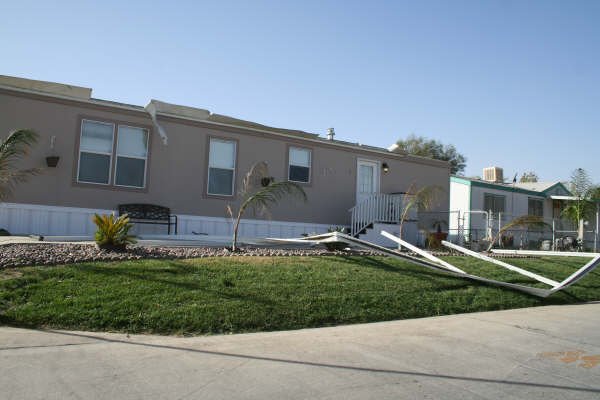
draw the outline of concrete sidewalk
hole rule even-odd
[[[185,338],[135,335],[30,330],[0,327],[0,399],[346,399],[596,399],[600,398],[600,303],[579,305],[546,307],[307,330],[223,336]]]

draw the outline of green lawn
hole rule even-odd
[[[592,272],[581,281],[567,290],[544,299],[509,290],[448,276],[400,261],[382,257],[279,257],[269,258],[247,257],[209,258],[186,260],[150,260],[106,263],[102,262],[50,267],[26,267],[0,271],[0,324],[19,326],[101,331],[121,331],[135,333],[196,334],[277,330],[422,317],[467,312],[600,300],[600,270]],[[557,280],[563,279],[584,263],[585,259],[565,258],[509,260],[514,264],[539,272]],[[470,258],[450,257],[450,261],[470,272],[493,278],[528,284],[530,280],[519,275]]]

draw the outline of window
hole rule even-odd
[[[145,186],[145,176],[148,148],[148,132],[144,129],[120,125],[118,128],[117,153],[115,179],[115,185],[142,188]]]
[[[208,188],[207,193],[213,195],[221,195],[232,196],[234,189],[234,180],[236,149],[236,143],[233,141],[211,138],[209,148]]]
[[[102,184],[109,185],[112,158],[114,131],[114,124],[83,120],[81,130],[78,176],[78,182]]]
[[[373,166],[361,164],[359,168],[359,193],[365,193],[369,194],[374,193],[374,178],[373,180],[374,172],[374,168]]]
[[[294,147],[289,147],[289,159],[288,180],[293,182],[308,183],[310,180],[311,156],[311,152],[309,149],[305,149]]]
[[[81,132],[79,148],[79,161],[77,175],[77,182],[138,188],[144,188],[146,183],[146,166],[147,162],[149,133],[146,129],[111,123],[87,120],[83,119],[81,125]],[[111,173],[114,161],[114,175],[111,182]],[[116,138],[116,149],[114,144]]]
[[[543,217],[543,200],[541,199],[532,198],[528,198],[528,215],[535,216]]]
[[[492,194],[488,193],[484,193],[484,211],[490,211],[494,213],[503,212],[505,211],[505,196]]]

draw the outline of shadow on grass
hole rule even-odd
[[[478,281],[453,275],[447,274],[442,271],[439,272],[422,267],[422,269],[407,262],[400,266],[395,266],[378,259],[368,256],[361,257],[359,261],[356,257],[348,256],[345,260],[363,267],[368,267],[380,269],[416,278],[430,277],[437,281],[444,278],[447,282],[456,281],[455,289],[480,286],[485,287],[498,288],[498,286],[493,284]],[[494,274],[486,274],[486,278],[532,287],[547,288],[548,286],[531,279],[517,275],[511,275],[509,279],[505,276]],[[532,298],[539,299],[539,297],[531,294],[508,288],[503,289],[510,290],[517,294]],[[434,289],[438,290],[443,290],[443,286],[435,286]]]

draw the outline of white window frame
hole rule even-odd
[[[88,119],[81,119],[80,132],[78,148],[78,161],[76,181],[79,183],[86,184],[107,186],[111,186],[112,169],[113,161],[113,156],[115,144],[115,134],[116,124],[114,123],[99,121]],[[109,165],[108,178],[108,182],[104,183],[85,181],[80,180],[80,175],[81,155],[82,151],[81,146],[83,134],[83,126],[86,121],[93,123],[97,123],[112,126],[112,145],[111,152],[109,153],[90,151],[85,150],[84,152],[92,154],[107,155],[110,157]]]
[[[113,185],[117,187],[131,188],[138,189],[146,189],[147,172],[149,151],[149,138],[150,134],[148,129],[125,124],[117,124],[116,129],[117,132],[116,137],[117,138],[115,152],[115,164],[113,180]],[[118,161],[119,157],[118,141],[119,133],[119,129],[121,126],[126,127],[137,129],[141,129],[146,132],[146,157],[128,156],[121,156],[125,158],[140,159],[145,161],[144,167],[143,186],[119,185],[116,183],[117,181]]]
[[[287,176],[287,180],[291,182],[303,184],[310,184],[312,177],[312,149],[302,147],[292,146],[288,146],[288,161]],[[309,155],[308,170],[309,168],[308,181],[304,182],[305,181],[297,181],[290,179],[291,166],[307,167],[303,165],[292,164],[290,155],[292,149],[307,151]]]
[[[211,196],[234,197],[235,193],[236,168],[237,166],[237,141],[232,139],[221,138],[215,137],[210,137],[208,143],[208,149],[207,172],[206,191],[207,195]],[[210,193],[209,189],[210,183],[210,177],[211,163],[210,147],[212,141],[220,142],[225,143],[232,143],[234,147],[233,156],[233,168],[221,168],[213,167],[219,169],[232,170],[232,175],[231,194],[226,194]]]

